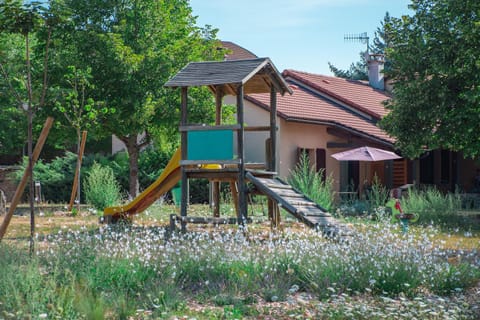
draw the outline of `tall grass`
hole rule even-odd
[[[455,265],[447,264],[445,252],[433,245],[429,232],[416,237],[400,234],[395,226],[381,223],[371,226],[368,232],[356,234],[350,242],[331,242],[310,231],[272,235],[267,239],[263,236],[247,235],[229,229],[222,233],[197,232],[180,235],[173,233],[167,242],[163,229],[152,228],[146,229],[129,226],[113,229],[107,227],[94,232],[81,231],[63,232],[47,237],[39,246],[41,250],[31,259],[20,250],[0,243],[0,311],[14,314],[13,318],[60,318],[64,319],[147,318],[139,310],[147,311],[150,318],[165,318],[183,312],[186,301],[193,300],[225,307],[225,314],[218,316],[255,317],[259,312],[247,306],[261,299],[273,302],[287,300],[297,292],[307,292],[321,299],[362,293],[394,297],[398,295],[416,296],[426,292],[445,295],[473,286],[480,278],[479,264],[466,253],[464,260]]]
[[[462,218],[459,214],[462,202],[460,196],[455,193],[442,194],[438,189],[431,187],[424,190],[413,188],[409,189],[408,195],[401,200],[403,210],[406,212],[411,212],[419,215],[418,223],[425,224],[456,225],[462,224]]]
[[[373,181],[370,191],[368,193],[368,200],[370,208],[373,209],[380,207],[385,206],[385,205],[389,198],[389,192],[388,188],[383,185],[382,184],[378,177],[378,176],[375,175]]]
[[[325,170],[323,169],[316,171],[314,167],[310,162],[306,152],[302,153],[298,164],[290,174],[288,181],[293,187],[300,191],[313,201],[328,211],[332,210],[334,202],[333,177],[330,175],[325,177]]]

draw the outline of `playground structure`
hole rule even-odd
[[[284,94],[293,92],[268,57],[245,60],[234,60],[215,62],[194,62],[187,65],[165,84],[166,87],[181,88],[181,119],[179,128],[181,135],[181,146],[168,165],[161,177],[138,197],[125,206],[104,209],[105,220],[111,221],[140,212],[181,180],[180,215],[171,215],[171,227],[174,228],[176,222],[180,222],[182,231],[186,230],[186,223],[237,223],[243,227],[248,221],[247,193],[254,192],[266,195],[268,199],[268,215],[274,228],[279,224],[279,205],[310,227],[320,229],[328,233],[337,233],[341,227],[326,211],[284,182],[276,178],[277,152],[277,113],[276,109],[277,93]],[[195,86],[207,86],[214,95],[216,107],[215,125],[197,124],[189,123],[188,89]],[[189,179],[207,179],[212,182],[213,218],[187,216],[189,193]],[[252,93],[270,93],[270,122],[264,126],[244,126],[244,96]],[[266,132],[265,155],[265,163],[247,163],[245,156],[245,131]],[[220,219],[220,184],[223,182],[229,183],[237,214],[236,218]],[[236,97],[236,123],[227,125],[221,124],[223,99],[227,95]],[[254,185],[254,190],[248,190],[247,181]]]
[[[158,179],[147,188],[138,196],[128,204],[122,206],[108,207],[104,209],[104,222],[110,223],[115,222],[120,219],[143,211],[147,208],[160,197],[174,187],[180,179],[180,161],[181,149],[179,148],[174,154]]]

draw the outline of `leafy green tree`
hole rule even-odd
[[[348,70],[343,70],[336,67],[328,61],[328,63],[330,70],[334,75],[334,76],[347,79],[358,80],[368,80],[368,71],[367,62],[365,56],[365,52],[360,52],[360,61],[351,64]]]
[[[413,157],[420,155],[426,149],[442,148],[463,152],[465,156],[476,157],[480,155],[480,135],[478,130],[480,121],[480,2],[476,0],[457,1],[453,0],[413,0],[410,8],[414,11],[413,15],[394,19],[385,27],[391,44],[387,50],[387,58],[392,64],[387,76],[394,80],[394,97],[386,105],[390,112],[381,122],[382,128],[396,138],[398,146],[404,154]]]
[[[367,51],[360,52],[360,60],[350,65],[349,69],[345,70],[339,69],[329,62],[328,64],[330,69],[333,74],[337,77],[355,80],[368,80],[368,67],[366,57],[366,53],[375,54],[385,54],[385,49],[388,45],[388,40],[387,36],[385,32],[385,26],[391,22],[391,18],[388,12],[386,13],[380,27],[379,26],[375,32],[375,36],[373,40],[373,45],[370,45],[367,39]],[[388,70],[390,62],[386,61],[384,69]]]
[[[33,169],[33,119],[36,111],[44,105],[47,87],[48,73],[47,65],[49,53],[50,34],[56,20],[39,2],[30,2],[25,4],[21,1],[13,0],[4,0],[0,5],[0,33],[20,37],[23,41],[23,50],[24,54],[23,67],[18,67],[14,75],[10,75],[6,70],[10,69],[4,65],[9,62],[0,61],[0,64],[4,80],[7,84],[9,91],[8,93],[13,97],[16,104],[25,110],[27,117],[27,137],[28,163],[30,214],[31,218],[30,251],[33,252],[34,246],[35,217],[34,212],[34,201],[33,196],[34,192]],[[37,39],[36,34],[44,31],[47,35],[43,53],[40,65],[42,67],[35,68],[34,63],[38,57],[32,57],[32,44],[35,45]],[[22,63],[15,62],[11,64],[17,67]]]
[[[67,69],[68,70],[64,77],[65,81],[64,87],[56,87],[57,97],[55,104],[55,109],[62,113],[71,127],[73,127],[76,133],[77,145],[77,161],[76,172],[77,182],[76,197],[79,211],[81,184],[80,172],[81,168],[81,139],[82,131],[97,125],[99,120],[104,119],[107,114],[115,112],[113,108],[104,107],[102,102],[96,101],[89,97],[89,90],[93,89],[91,82],[91,68],[84,70],[78,69],[74,66],[68,66]]]
[[[71,23],[64,26],[66,32],[56,40],[69,48],[65,52],[66,57],[58,61],[75,61],[74,65],[80,68],[91,67],[92,82],[95,86],[93,99],[104,101],[109,108],[115,108],[116,112],[108,117],[102,124],[103,131],[114,134],[125,143],[129,155],[130,167],[130,195],[134,196],[139,192],[138,175],[138,159],[140,150],[152,141],[155,134],[171,137],[173,133],[178,130],[179,108],[179,93],[163,87],[164,83],[179,70],[190,61],[209,60],[220,58],[222,54],[217,48],[216,31],[208,26],[204,28],[198,27],[187,0],[142,1],[136,0],[117,1],[113,0],[65,0],[65,4],[71,13]],[[194,89],[190,96],[195,105],[196,114],[213,118],[213,97],[206,98],[203,90]]]
[[[13,159],[21,156],[22,148],[27,139],[27,134],[26,130],[19,130],[19,128],[27,128],[26,118],[23,111],[20,106],[21,97],[18,97],[16,88],[24,84],[18,76],[22,71],[24,67],[23,59],[24,55],[24,42],[19,34],[0,33],[0,134],[0,155],[11,156]]]

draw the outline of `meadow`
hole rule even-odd
[[[136,217],[132,224],[109,226],[98,224],[98,216],[91,212],[85,212],[74,217],[58,213],[47,213],[37,219],[36,251],[32,257],[28,253],[28,217],[15,216],[6,238],[0,245],[0,319],[403,319],[478,319],[480,315],[479,295],[480,267],[478,221],[473,218],[473,225],[450,228],[422,224],[412,225],[407,233],[403,233],[401,227],[387,219],[343,218],[356,233],[342,239],[329,239],[284,215],[280,230],[271,231],[268,220],[260,209],[252,214],[253,222],[244,233],[235,226],[217,226],[189,225],[187,234],[168,232],[168,215],[178,210],[174,205],[155,205]],[[191,207],[192,215],[209,215],[208,206]],[[233,216],[233,211],[228,209],[223,214]]]

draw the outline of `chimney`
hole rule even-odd
[[[383,71],[384,67],[384,54],[368,54],[367,57],[368,71],[369,85],[374,88],[380,90],[385,90],[385,84]]]

